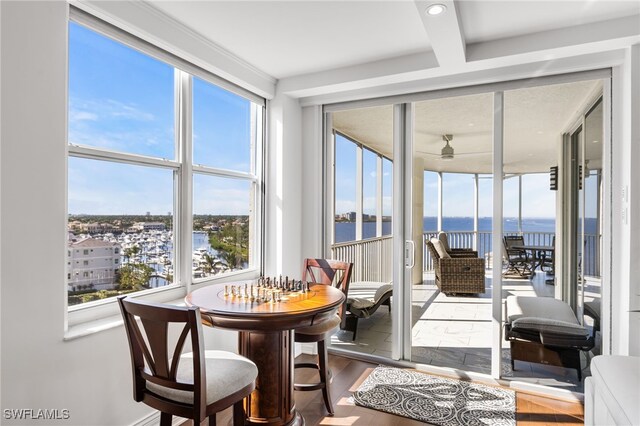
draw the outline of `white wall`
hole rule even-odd
[[[12,421],[4,418],[4,409],[69,409],[70,418],[58,424],[89,425],[121,425],[132,424],[157,412],[142,404],[135,403],[132,398],[131,368],[125,332],[121,326],[65,342],[66,282],[65,262],[66,250],[66,201],[67,21],[68,7],[65,1],[22,2],[2,1],[0,5],[1,33],[1,87],[0,226],[0,246],[1,346],[0,359],[2,424],[51,424],[41,420]],[[206,347],[235,350],[237,333],[218,330],[205,330]],[[259,78],[253,81],[262,84],[263,92],[274,91]],[[294,105],[291,121],[299,124],[300,120]],[[177,47],[183,41],[185,50],[189,49],[188,39],[172,42]],[[294,147],[285,154],[300,158]],[[38,246],[38,256],[24,256]],[[289,174],[299,175],[299,169],[292,168]],[[293,184],[295,191],[295,179],[290,179],[285,189]],[[298,231],[291,229],[289,239]]]
[[[324,199],[322,195],[323,187],[323,126],[322,109],[319,105],[302,108],[302,129],[301,133],[302,153],[302,174],[301,179],[303,191],[301,199],[302,233],[301,250],[303,258],[323,256],[322,240]]]
[[[71,410],[69,424],[87,425],[98,424],[127,424],[145,415],[150,410],[132,401],[130,370],[125,336],[122,329],[118,328],[73,341],[64,342],[65,289],[66,157],[66,129],[67,5],[63,2],[1,2],[1,21],[2,86],[1,230],[2,382],[2,408],[54,408]],[[39,247],[37,258],[25,256],[35,245]]]
[[[612,132],[613,149],[612,156],[613,165],[611,210],[612,210],[612,284],[611,324],[612,328],[611,353],[624,355],[629,354],[640,355],[640,313],[629,313],[640,308],[640,172],[637,165],[640,160],[640,75],[640,45],[636,45],[625,50],[625,63],[614,69],[612,93],[612,109],[613,113]]]
[[[266,200],[265,271],[266,275],[280,275],[292,277],[299,277],[302,267],[301,243],[302,223],[302,178],[301,108],[297,100],[276,91],[276,95],[268,105],[268,135],[266,173],[270,191]]]

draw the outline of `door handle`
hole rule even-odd
[[[408,268],[413,268],[415,264],[415,244],[413,240],[406,240],[405,243],[405,267]]]

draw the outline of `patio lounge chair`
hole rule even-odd
[[[459,293],[467,293],[476,294],[485,292],[485,263],[484,259],[467,257],[452,257],[447,253],[442,244],[437,238],[433,238],[426,242],[427,247],[430,252],[434,262],[435,272],[435,281],[440,291],[447,295],[451,295]]]
[[[558,366],[576,369],[579,381],[581,379],[580,351],[587,351],[593,348],[595,344],[595,337],[589,333],[588,329],[580,325],[573,311],[565,302],[549,297],[527,297],[510,295],[506,299],[506,310],[505,339],[510,342],[511,350],[511,367],[515,370],[515,360]]]
[[[443,244],[444,248],[448,254],[452,257],[468,257],[477,258],[479,253],[470,248],[450,248],[448,241],[448,237],[446,233],[441,231],[437,236],[438,240]]]
[[[375,313],[380,306],[384,305],[388,306],[390,314],[391,310],[392,283],[364,281],[366,282],[354,282],[350,284],[347,301],[347,311],[343,328],[341,329],[353,332],[353,340],[356,340],[357,327],[359,318],[368,318]]]
[[[504,249],[504,258],[507,263],[507,268],[503,273],[503,277],[530,278],[533,276],[532,264],[532,260],[529,256],[526,250],[515,248],[513,247],[523,246],[525,245],[523,236],[510,235],[503,237]]]

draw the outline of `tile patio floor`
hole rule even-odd
[[[491,367],[491,271],[487,271],[486,292],[480,295],[460,296],[447,296],[440,292],[435,285],[433,274],[426,273],[423,285],[413,285],[412,316],[412,348],[411,361],[419,363],[489,374]],[[352,342],[352,332],[340,331],[332,337],[332,347],[390,358],[392,346],[391,333],[391,316],[385,306],[381,307],[371,318],[359,320],[357,340]],[[518,361],[515,364],[515,371],[511,369],[509,343],[502,341],[502,378],[565,388],[572,391],[583,392],[583,383],[578,381],[575,370]],[[518,279],[503,279],[502,303],[509,295],[553,297],[554,287],[545,283],[545,274],[539,271],[532,280]],[[585,287],[585,301],[599,296],[599,282],[590,280]],[[583,371],[583,378],[589,375],[588,366]],[[588,364],[583,353],[583,366]]]

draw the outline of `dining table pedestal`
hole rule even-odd
[[[238,348],[240,354],[254,361],[259,370],[256,386],[257,392],[253,392],[247,399],[246,410],[247,418],[245,424],[250,425],[304,425],[304,419],[295,408],[295,404],[293,384],[294,368],[294,330],[281,330],[279,331],[240,331]]]

